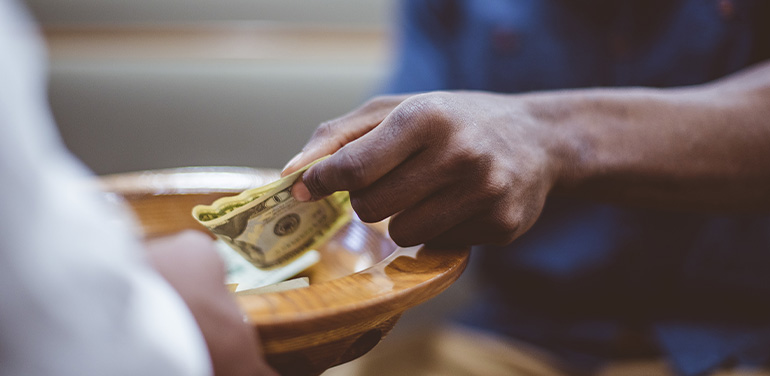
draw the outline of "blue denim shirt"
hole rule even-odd
[[[770,364],[770,215],[715,215],[647,210],[564,199],[549,199],[540,219],[528,233],[508,247],[477,252],[483,271],[485,291],[460,319],[464,323],[522,339],[549,349],[575,368],[589,371],[607,360],[629,357],[666,356],[680,374],[695,375],[729,365],[757,366]],[[405,0],[402,6],[399,59],[388,92],[464,89],[511,92],[602,86],[645,86],[664,87],[701,84],[736,71],[769,57],[770,0],[747,0]]]

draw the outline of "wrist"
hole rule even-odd
[[[595,154],[593,150],[595,143],[591,141],[590,130],[585,127],[585,119],[580,119],[579,113],[584,105],[580,103],[567,93],[560,92],[556,93],[540,93],[524,96],[525,109],[541,134],[541,143],[546,159],[546,174],[550,177],[552,193],[559,193],[568,191],[577,186],[589,176],[589,166],[596,165],[592,162]]]

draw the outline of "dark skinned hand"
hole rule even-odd
[[[376,221],[391,216],[390,235],[402,247],[428,242],[459,246],[485,243],[506,244],[522,234],[536,221],[548,192],[576,198],[658,209],[730,212],[767,212],[770,178],[767,158],[770,110],[770,62],[766,62],[704,85],[664,89],[644,88],[592,88],[510,95],[478,92],[434,92],[409,96],[376,98],[351,113],[321,125],[298,156],[290,162],[283,174],[289,173],[326,154],[333,155],[306,171],[291,193],[299,200],[317,199],[338,190],[350,190],[353,208],[363,221]]]
[[[390,237],[402,247],[425,243],[450,247],[480,244],[508,244],[527,230],[535,221],[553,184],[556,166],[548,152],[551,141],[529,114],[525,106],[507,98],[491,94],[468,92],[434,92],[419,95],[375,98],[347,115],[320,125],[299,155],[289,162],[282,175],[288,174],[316,159],[329,154],[333,156],[310,168],[293,188],[293,196],[302,201],[321,198],[337,191],[350,191],[352,207],[364,222],[376,222],[392,216],[389,226]]]

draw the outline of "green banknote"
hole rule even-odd
[[[284,265],[324,242],[337,230],[349,221],[351,214],[348,192],[338,192],[322,200],[311,202],[299,202],[292,197],[290,190],[297,178],[320,159],[294,173],[267,185],[247,190],[235,196],[220,198],[210,205],[199,205],[193,208],[193,216],[200,222],[252,264],[263,269],[270,269]]]

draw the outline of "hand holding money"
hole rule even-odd
[[[200,222],[252,264],[260,268],[268,269],[287,264],[307,251],[316,247],[327,239],[350,219],[349,198],[347,192],[338,192],[321,200],[313,202],[299,202],[292,197],[291,190],[293,184],[307,168],[321,160],[320,159],[289,175],[265,186],[247,190],[238,195],[219,199],[210,205],[200,205],[193,208],[193,216]]]

